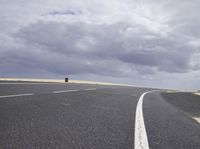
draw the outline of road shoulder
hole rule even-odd
[[[200,124],[200,96],[190,92],[176,92],[172,93],[161,93],[161,95],[167,102],[171,104],[177,108],[185,114],[190,117],[194,119]]]
[[[181,111],[177,108],[165,100],[160,93],[150,93],[152,94],[147,94],[144,99],[143,107],[144,113],[144,119],[149,143],[149,147],[155,149],[180,149],[178,148],[185,149],[191,148],[194,149],[199,149],[200,147],[200,125],[192,119],[187,116]]]

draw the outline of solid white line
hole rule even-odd
[[[135,122],[135,149],[149,149],[149,145],[146,131],[143,115],[143,109],[142,107],[143,103],[143,99],[146,94],[152,92],[158,91],[159,90],[155,90],[153,91],[149,91],[142,94],[139,99],[137,105],[136,109]]]
[[[63,90],[61,91],[53,91],[53,93],[58,94],[56,93],[61,93],[72,92],[76,92],[80,90]]]
[[[96,90],[96,88],[91,88],[87,89],[83,89],[86,91],[89,91]]]
[[[7,98],[14,97],[27,96],[31,96],[35,94],[31,93],[29,94],[22,94],[12,95],[8,95],[0,96],[0,98]]]

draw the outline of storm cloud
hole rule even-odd
[[[22,1],[3,1],[0,15],[2,19],[0,24],[1,28],[0,39],[0,75],[4,77],[10,76],[39,77],[52,77],[69,75],[75,78],[79,76],[85,76],[80,79],[92,77],[93,80],[108,80],[115,81],[123,78],[123,81],[116,81],[119,83],[126,83],[167,87],[179,87],[187,81],[189,85],[185,88],[195,88],[199,87],[196,82],[200,80],[198,75],[200,66],[200,36],[199,28],[200,22],[198,15],[199,11],[198,6],[200,2],[196,1],[189,2],[176,0],[174,1],[168,0],[161,2],[156,0],[132,1],[127,0],[122,2],[117,0],[97,2],[88,0],[84,3],[78,0],[67,3],[61,0],[57,2],[51,0],[41,3],[36,0],[30,2]],[[165,86],[160,82],[168,82]]]

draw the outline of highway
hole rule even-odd
[[[96,85],[64,83],[30,83],[0,82],[0,149],[135,149],[200,149],[200,125],[194,120],[173,105],[166,101],[162,95],[165,90],[160,90],[148,88]]]

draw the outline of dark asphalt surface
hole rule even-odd
[[[106,86],[82,84],[0,84],[0,96],[8,95],[34,93],[34,95],[30,96],[6,98],[0,98],[0,149],[87,149],[134,149],[135,112],[139,97],[144,92],[153,89],[130,87],[110,86]],[[196,149],[200,149],[200,125],[188,117],[172,105],[167,102],[157,93],[150,93],[145,96],[143,105],[144,117],[150,149],[158,148],[161,149],[176,148],[183,149],[187,148]],[[72,90],[77,88],[79,91],[65,93],[53,94],[53,91],[66,90]],[[97,90],[87,91],[83,89],[97,88]]]
[[[200,125],[194,120],[187,116],[181,111],[174,106],[168,103],[160,94],[156,93],[150,93],[152,94],[147,94],[144,99],[143,108],[144,112],[144,116],[147,132],[149,143],[150,148],[153,149],[200,149]]]
[[[167,102],[168,102],[181,110],[189,115],[193,117],[200,117],[200,96],[189,92],[184,93],[180,92],[174,93],[163,93],[161,94]]]
[[[120,86],[102,86],[98,85],[80,84],[79,85],[72,83],[25,83],[18,83],[16,84],[12,82],[10,84],[8,83],[2,84],[4,83],[0,83],[0,96],[2,95],[6,95],[21,94],[30,93],[43,94],[52,93],[52,91],[67,90],[71,90],[76,89],[80,90],[90,88],[117,88]]]

